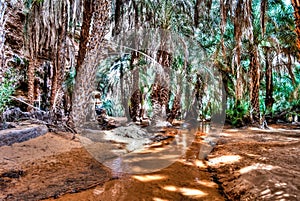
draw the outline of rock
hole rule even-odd
[[[3,120],[10,122],[13,122],[26,119],[35,119],[43,121],[47,121],[51,118],[50,117],[48,112],[40,111],[24,112],[19,109],[21,108],[15,107],[17,108],[12,108],[5,111],[2,115]]]
[[[97,115],[97,120],[99,124],[102,128],[103,130],[107,130],[119,127],[120,125],[121,124],[114,119],[115,118],[110,117],[106,114],[106,110],[104,109],[100,109],[102,110],[99,110],[97,114],[98,116]]]
[[[140,121],[140,124],[142,127],[146,127],[150,125],[150,120],[148,119],[143,119]]]
[[[0,126],[0,130],[2,130],[12,128],[16,128],[17,126],[17,124],[13,122],[3,122],[5,123],[1,123]]]
[[[173,137],[160,134],[158,134],[149,138],[154,142],[159,142],[170,138],[174,138]]]
[[[3,146],[9,146],[15,143],[19,143],[45,134],[48,132],[48,128],[44,125],[30,125],[28,126],[21,126],[16,128],[10,129],[8,129],[0,131],[0,147]]]

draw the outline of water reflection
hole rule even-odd
[[[212,142],[216,142],[216,134],[211,129],[211,125],[208,123],[200,123],[198,128],[188,128],[183,125],[176,128],[176,134],[172,137],[156,142],[143,144],[143,138],[136,139],[130,138],[118,137],[119,134],[114,134],[113,130],[107,131],[85,130],[82,138],[89,138],[89,143],[84,144],[87,140],[82,140],[83,144],[90,153],[94,157],[103,164],[112,169],[113,172],[123,172],[137,174],[142,174],[157,171],[170,165],[184,155],[191,144],[195,141],[200,141],[197,138],[197,133],[203,133],[203,141],[206,142],[199,150],[199,156],[196,158],[203,159],[212,149]],[[148,142],[152,134],[147,136],[145,142]],[[135,143],[141,144],[143,146],[131,146]],[[130,150],[125,147],[131,147]],[[91,143],[92,140],[95,143]],[[132,147],[136,147],[133,150]]]

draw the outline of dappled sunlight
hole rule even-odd
[[[174,186],[168,185],[170,186],[166,186],[162,188],[165,190],[174,192],[179,190],[178,189],[178,188]]]
[[[224,155],[226,156],[222,156],[214,158],[209,159],[209,163],[210,165],[225,164],[229,164],[234,163],[240,160],[242,158],[238,155]]]
[[[264,129],[253,127],[248,128],[249,130],[254,131],[258,131],[260,133],[270,133],[272,134],[277,133],[281,133],[285,134],[284,133],[288,134],[293,133],[293,134],[300,133],[300,130],[295,129],[291,130],[290,128],[286,129],[287,128],[273,128],[270,126],[269,125],[269,129]]]
[[[169,185],[164,187],[163,188],[163,189],[168,191],[181,193],[182,195],[191,197],[195,198],[199,198],[207,195],[208,194],[200,190],[192,188],[181,187],[171,186],[173,185]]]
[[[252,157],[259,157],[261,155],[254,154],[246,153],[247,156]]]
[[[291,200],[291,196],[292,197],[296,198],[295,197],[290,195],[291,194],[285,193],[285,192],[281,190],[274,192],[269,188],[267,188],[267,189],[261,192],[260,195],[262,199],[274,200],[278,200],[283,201]]]
[[[234,135],[233,134],[222,132],[221,135],[226,137],[230,137]]]
[[[135,153],[143,154],[156,153],[161,152],[165,150],[167,150],[168,147],[167,146],[159,145],[159,147],[152,147],[149,145],[145,145],[145,149],[143,149],[135,151]]]
[[[96,195],[100,195],[104,192],[104,188],[99,188],[97,187],[93,190],[93,194]]]
[[[154,199],[153,197],[153,201],[169,201],[169,200],[155,197]]]
[[[281,128],[277,129],[278,131],[283,132],[291,132],[291,130],[292,129],[288,129]],[[299,130],[295,129],[293,130],[292,131],[294,133],[300,133],[300,130],[298,129]]]
[[[191,166],[195,166],[201,168],[207,168],[207,165],[202,161],[197,159],[195,160],[190,160],[192,161],[185,159],[181,159],[177,161],[180,162],[185,165]]]
[[[269,188],[265,190],[260,193],[262,195],[270,194],[271,192],[271,190]]]
[[[284,183],[277,183],[276,182],[275,187],[283,187],[287,186],[287,183],[283,182]]]
[[[129,155],[129,154],[122,157],[124,162],[128,163],[132,163],[137,162],[149,160],[155,161],[162,160],[169,160],[173,161],[180,157],[177,155],[167,155],[159,154],[155,155],[155,154],[150,155],[146,155],[140,156],[135,153],[131,153],[131,155]]]
[[[166,179],[167,177],[163,175],[142,175],[138,176],[140,175],[134,175],[136,176],[132,176],[133,178],[138,180],[142,182],[148,182],[160,180]]]
[[[270,129],[265,129],[254,127],[250,127],[247,129],[254,131],[269,132],[273,133],[273,132],[277,130],[278,129],[274,129],[270,127],[268,128]]]
[[[207,164],[206,166],[203,161],[199,160],[195,160],[195,165],[198,167],[203,168],[207,168]]]
[[[180,191],[183,195],[188,196],[196,197],[197,198],[202,197],[208,194],[204,192],[197,189],[187,188],[180,188]]]
[[[185,165],[192,166],[196,165],[192,162],[194,161],[190,161],[186,159],[181,159],[178,161]]]
[[[249,127],[248,129],[250,130],[257,131],[262,131],[264,129],[253,127]]]
[[[240,132],[240,130],[238,129],[227,129],[228,132]],[[223,132],[222,133],[223,135]]]
[[[250,166],[245,167],[239,170],[240,174],[244,174],[254,170],[271,170],[277,168],[279,168],[271,165],[268,165],[259,163],[255,163],[257,164],[254,164]]]
[[[201,185],[206,186],[212,188],[216,188],[219,186],[217,184],[211,181],[203,180],[197,180],[196,182]]]

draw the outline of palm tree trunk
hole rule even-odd
[[[260,67],[258,57],[258,51],[256,46],[253,46],[252,50],[250,54],[251,61],[250,62],[250,99],[251,107],[250,116],[252,123],[257,124],[255,123],[259,123],[260,119],[260,115],[259,98],[260,77]]]
[[[163,48],[157,52],[157,59],[158,63],[162,66],[163,70],[163,75],[156,73],[155,78],[155,82],[152,87],[152,91],[151,96],[153,111],[153,116],[152,123],[155,125],[157,121],[167,120],[166,119],[166,118],[169,112],[168,108],[169,98],[169,91],[168,87],[169,83],[169,79],[171,62],[171,56],[168,52],[163,50]]]
[[[242,68],[241,65],[241,51],[242,41],[241,43],[242,37],[242,31],[241,21],[239,20],[243,20],[244,16],[243,5],[243,0],[238,0],[237,7],[235,13],[236,15],[234,19],[234,35],[236,46],[236,50],[234,60],[235,58],[236,68],[236,83],[235,88],[236,104],[238,104],[242,98],[243,96]]]
[[[267,48],[265,53],[266,61],[266,70],[265,74],[266,78],[266,96],[265,101],[266,109],[269,111],[271,111],[274,101],[273,96],[273,70],[272,65],[269,61],[269,49]]]
[[[133,69],[133,93],[130,99],[131,104],[130,109],[130,116],[133,121],[139,121],[139,120],[141,116],[140,112],[141,110],[141,103],[142,95],[139,86],[139,69],[138,67]],[[134,66],[136,62],[137,63],[139,58],[139,54],[137,52],[133,52],[132,54],[131,61],[131,66]]]
[[[199,23],[200,8],[200,5],[202,1],[200,0],[196,0],[195,6],[194,9],[194,26],[197,27],[198,27]]]
[[[86,53],[87,49],[87,45],[89,38],[89,34],[92,17],[93,13],[92,8],[92,3],[89,1],[84,1],[84,5],[83,18],[81,30],[80,35],[80,40],[78,56],[76,68],[76,72],[78,72],[79,68],[82,66]]]
[[[298,37],[297,42],[297,46],[300,51],[300,1],[298,0],[292,0],[292,4],[294,8],[295,13],[294,11],[295,21],[296,27],[295,31],[296,31]],[[300,59],[300,55],[298,55],[298,59]]]
[[[128,122],[130,121],[130,115],[128,103],[128,99],[125,93],[124,80],[124,73],[123,64],[121,64],[120,71],[120,79],[121,101],[123,106],[125,117],[126,117]]]
[[[113,34],[112,32],[113,36],[114,36],[119,34],[121,30],[120,22],[121,20],[122,11],[122,7],[123,5],[122,0],[116,0],[115,5],[115,13],[114,18],[115,26],[114,24]]]
[[[103,57],[105,53],[104,46],[104,37],[107,33],[108,29],[107,23],[109,18],[109,14],[110,4],[108,0],[97,0],[92,2],[92,9],[87,9],[84,11],[86,16],[92,17],[92,19],[87,19],[87,22],[91,22],[87,26],[85,31],[91,30],[91,34],[85,37],[79,42],[87,44],[85,53],[83,61],[80,66],[77,62],[76,82],[73,94],[72,108],[71,117],[71,121],[76,128],[83,126],[87,119],[86,118],[88,114],[91,114],[91,112],[95,112],[94,110],[90,111],[90,100],[92,92],[95,88],[95,77],[97,69],[99,62]]]
[[[174,119],[175,119],[178,114],[178,110],[179,111],[181,107],[180,102],[181,104],[181,91],[179,90],[177,90],[176,95],[174,99],[173,104],[171,109],[167,115],[167,121],[171,123],[172,123]],[[178,88],[180,88],[179,86]]]
[[[60,19],[62,23],[60,25],[57,29],[56,31],[57,41],[56,40],[57,45],[55,51],[55,57],[53,63],[53,77],[51,91],[50,105],[53,107],[56,104],[55,101],[58,94],[57,94],[61,89],[64,76],[65,64],[65,46],[67,34],[67,18],[68,20],[67,14],[67,10],[66,6],[65,1],[61,1],[61,9],[60,13],[61,13]]]
[[[197,123],[197,120],[199,116],[199,111],[203,109],[202,100],[204,95],[205,85],[203,78],[200,74],[197,74],[197,80],[195,84],[194,91],[194,93],[192,103],[189,110],[188,109],[187,115],[185,119],[187,121],[190,123]]]
[[[131,118],[134,122],[139,121],[142,116],[141,106],[142,100],[142,94],[139,85],[140,76],[139,75],[139,66],[137,65],[139,60],[139,56],[140,56],[138,52],[133,52],[131,53],[131,57],[130,66],[132,67],[132,71],[133,75],[132,74],[133,82],[133,93],[130,99],[131,104],[130,109],[130,116]],[[132,1],[134,12],[134,27],[139,30],[139,13],[138,6],[137,2],[134,0]],[[134,43],[134,48],[139,51],[139,41],[135,40]]]

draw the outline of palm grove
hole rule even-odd
[[[109,114],[125,116],[137,122],[146,114],[157,115],[164,107],[166,119],[171,122],[176,118],[186,118],[184,112],[192,115],[195,110],[200,111],[201,118],[207,118],[213,109],[213,103],[202,101],[204,92],[208,88],[205,78],[198,73],[198,66],[187,60],[184,51],[174,55],[168,51],[143,49],[139,43],[133,42],[131,51],[109,58],[105,57],[109,51],[106,36],[115,37],[136,30],[158,29],[172,32],[180,36],[190,38],[198,46],[214,68],[220,73],[226,96],[226,118],[228,122],[237,126],[261,123],[265,118],[287,120],[299,114],[300,71],[299,58],[300,38],[299,1],[294,0],[290,6],[287,1],[277,0],[240,0],[236,1],[226,0],[215,1],[209,0],[137,1],[77,0],[52,1],[46,0],[26,0],[17,2],[1,1],[1,65],[0,110],[3,112],[14,105],[20,105],[20,99],[27,104],[21,104],[23,110],[33,111],[38,109],[49,113],[53,122],[60,122],[67,128],[78,126],[84,122],[90,109],[88,103],[92,93],[96,89],[100,92],[102,104]],[[183,81],[191,83],[192,87],[173,88],[159,84],[166,78],[156,75],[150,83],[144,71],[151,59],[162,67],[162,71],[180,87]],[[176,72],[186,75],[181,78],[170,72]],[[128,96],[129,87],[136,89]],[[191,97],[188,104],[185,97]]]

